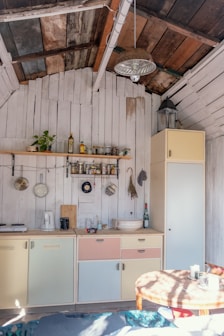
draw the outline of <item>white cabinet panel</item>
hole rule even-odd
[[[150,194],[151,204],[151,224],[154,229],[164,232],[164,269],[188,269],[191,264],[199,264],[203,271],[205,260],[204,244],[205,238],[205,171],[204,156],[205,146],[204,141],[205,137],[205,133],[201,131],[173,130],[169,129],[161,132],[152,137],[151,176]]]
[[[74,302],[74,238],[51,238],[49,239],[32,239],[30,242],[29,275],[28,294],[28,305],[46,305],[72,303]]]
[[[189,266],[196,263],[200,265],[202,270],[204,266],[204,198],[202,197],[204,189],[204,181],[203,166],[202,164],[178,163],[167,163],[167,192],[166,197],[167,201],[166,214],[167,219],[166,228],[166,252],[165,263],[167,269],[189,269]]]
[[[87,302],[113,301],[120,299],[120,283],[121,279],[120,262],[114,260],[110,261],[80,261],[78,264],[78,303]]]

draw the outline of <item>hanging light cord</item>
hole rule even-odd
[[[134,0],[134,48],[136,48],[136,0]]]

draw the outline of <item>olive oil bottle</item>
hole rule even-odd
[[[73,135],[71,132],[70,135],[68,139],[68,153],[72,154],[74,150],[74,140]]]

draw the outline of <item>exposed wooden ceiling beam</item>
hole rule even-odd
[[[217,46],[221,41],[215,38],[212,38],[206,35],[199,32],[194,31],[193,29],[187,28],[182,25],[181,24],[168,19],[165,16],[159,15],[153,12],[151,12],[144,7],[139,7],[138,5],[137,11],[136,11],[138,15],[142,16],[148,19],[159,21],[165,23],[169,29],[181,34],[187,37],[189,37],[199,41],[202,43],[207,45],[213,47]]]
[[[4,10],[0,11],[0,22],[7,22],[23,20],[30,19],[39,18],[49,16],[65,14],[83,11],[95,9],[102,8],[109,5],[109,0],[96,0],[92,1],[86,2],[84,5],[77,4],[73,1],[62,2],[57,5],[54,4],[42,5],[41,8],[36,6],[30,6],[28,10],[21,10],[17,8],[16,9]]]
[[[12,62],[13,64],[23,62],[31,61],[42,58],[46,58],[52,56],[56,56],[60,54],[64,54],[68,53],[72,51],[76,51],[85,49],[89,49],[94,47],[94,44],[92,43],[84,43],[86,44],[82,44],[65,48],[61,49],[56,49],[43,52],[34,53],[26,55],[21,56],[13,57]]]
[[[114,18],[117,11],[119,7],[120,1],[121,0],[112,0],[110,7],[110,11],[108,13],[106,21],[102,35],[100,43],[98,50],[93,68],[94,73],[95,72],[98,71],[104,52],[107,44],[108,38],[112,30],[114,23]]]

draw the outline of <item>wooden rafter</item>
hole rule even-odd
[[[52,50],[47,51],[43,52],[34,53],[26,55],[14,57],[12,61],[13,64],[17,63],[30,61],[42,58],[46,58],[52,56],[56,56],[60,54],[64,54],[68,53],[72,51],[76,51],[86,49],[90,49],[94,47],[94,44],[92,43],[84,43],[86,44],[82,44],[65,48]]]
[[[114,18],[117,10],[118,10],[120,2],[119,0],[112,0],[110,7],[110,11],[108,13],[106,21],[102,35],[100,43],[96,57],[95,63],[93,67],[93,71],[95,72],[98,71],[104,52],[106,48],[108,37],[110,34],[112,30],[114,22]]]

